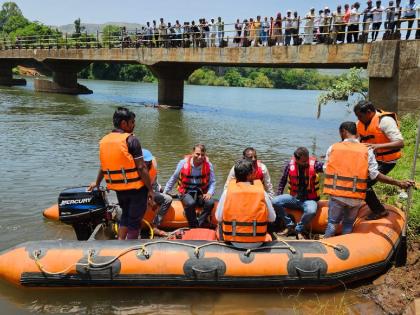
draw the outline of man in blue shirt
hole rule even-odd
[[[206,155],[206,147],[202,144],[196,144],[193,148],[191,155],[188,155],[178,163],[175,171],[165,186],[163,193],[168,194],[177,182],[177,189],[181,195],[181,199],[190,228],[202,227],[205,224],[214,206],[214,202],[213,195],[215,191],[215,187],[216,181],[213,166]],[[197,206],[202,206],[203,209],[199,217],[197,218],[195,210]]]

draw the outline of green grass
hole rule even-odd
[[[404,143],[403,156],[398,162],[396,166],[388,175],[397,179],[409,179],[411,175],[411,171],[413,162],[418,123],[419,118],[412,115],[407,115],[402,117],[401,122],[401,129],[404,139]],[[412,202],[409,214],[408,234],[411,239],[420,239],[420,189],[413,190]],[[397,187],[379,183],[375,185],[375,190],[380,199],[385,203],[397,206],[406,210],[407,201],[399,199],[399,195],[400,189]],[[415,179],[416,183],[420,183],[420,159],[418,156],[415,174]]]

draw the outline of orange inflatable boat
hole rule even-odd
[[[218,240],[214,231],[199,229],[187,231],[182,239],[168,239],[121,241],[113,240],[99,241],[92,238],[87,241],[40,241],[23,243],[0,253],[0,277],[19,286],[32,287],[72,287],[76,286],[115,287],[130,287],[147,288],[154,287],[177,288],[251,288],[255,289],[272,288],[294,288],[327,289],[342,287],[351,282],[383,273],[390,265],[398,249],[405,220],[404,212],[394,207],[386,206],[390,213],[387,217],[373,221],[366,221],[365,217],[370,212],[366,206],[361,208],[352,233],[321,240],[276,240],[267,242],[255,249],[242,249]],[[321,207],[320,213],[314,221],[314,228],[325,229],[325,207]]]
[[[92,217],[97,217],[92,226],[80,239],[85,240],[89,237],[94,228],[106,214],[107,209],[112,209],[116,205],[109,205],[105,192],[98,191],[93,193],[86,193],[86,187],[77,187],[65,190],[60,195],[58,204],[53,205],[43,211],[43,216],[48,219],[59,221],[75,226],[74,224],[79,218],[92,220]],[[181,201],[175,197],[170,208],[164,217],[159,228],[167,230],[172,230],[189,226]],[[307,228],[316,233],[323,233],[326,226],[328,213],[326,200],[322,200],[318,202],[319,211],[311,223]],[[158,208],[149,208],[146,212],[144,219],[147,222],[152,222]],[[299,221],[302,215],[302,211],[285,209],[296,221]],[[217,204],[216,200],[210,219],[211,225],[216,226],[217,222],[215,215]],[[202,211],[198,207],[197,212]],[[75,228],[77,234],[77,229]]]

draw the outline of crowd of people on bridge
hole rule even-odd
[[[373,190],[373,185],[378,181],[406,189],[416,184],[409,180],[396,180],[385,175],[393,169],[401,156],[404,140],[399,129],[396,114],[376,109],[371,102],[361,101],[354,107],[357,123],[348,121],[341,124],[337,130],[341,141],[330,146],[323,161],[311,155],[306,147],[296,148],[290,159],[286,163],[275,194],[267,167],[257,156],[257,151],[252,147],[245,148],[240,159],[235,162],[227,178],[223,193],[215,210],[216,175],[205,145],[195,144],[190,152],[183,156],[163,189],[157,182],[158,167],[156,159],[150,151],[142,148],[139,139],[133,135],[135,124],[135,114],[126,108],[118,107],[113,116],[114,130],[101,139],[99,146],[100,156],[100,167],[96,181],[90,184],[89,191],[99,186],[104,178],[108,189],[116,191],[122,213],[118,235],[119,239],[137,239],[139,235],[139,225],[149,205],[155,203],[160,205],[153,222],[155,235],[166,236],[166,232],[159,229],[159,225],[171,205],[172,199],[171,193],[175,187],[191,229],[210,226],[209,218],[213,213],[219,224],[219,240],[235,243],[264,243],[270,230],[279,237],[295,235],[297,239],[308,239],[309,235],[308,227],[320,208],[318,204],[321,194],[321,176],[324,178],[323,193],[329,196],[328,222],[324,238],[336,236],[337,226],[342,223],[342,234],[351,233],[360,208],[366,203],[371,211],[366,220],[376,220],[387,216],[388,212]],[[299,222],[293,222],[285,208],[300,210],[303,214]],[[197,207],[203,208],[197,217]]]
[[[180,23],[179,19],[172,23],[166,23],[162,17],[159,21],[147,22],[144,28],[136,31],[136,44],[151,47],[215,47],[238,46],[244,47],[253,46],[295,45],[319,43],[345,43],[374,41],[378,39],[380,31],[383,39],[400,39],[405,32],[405,39],[409,39],[414,29],[415,39],[420,39],[420,5],[415,4],[415,0],[410,0],[403,6],[400,0],[390,0],[386,5],[379,0],[374,2],[368,0],[364,9],[359,2],[338,5],[333,11],[328,7],[317,10],[313,7],[304,15],[300,15],[297,11],[287,10],[286,14],[278,13],[275,17],[259,16],[243,19],[237,19],[235,23],[225,24],[221,17],[208,19],[202,18],[195,21]],[[124,43],[126,47],[132,45],[131,38],[123,28]]]

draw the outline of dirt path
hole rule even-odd
[[[384,275],[375,280],[373,284],[360,288],[360,293],[365,297],[369,298],[380,306],[386,314],[412,314],[407,309],[415,300],[420,298],[420,241],[410,244],[409,249],[406,266],[398,268],[393,267]],[[415,311],[420,312],[420,308]]]

